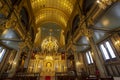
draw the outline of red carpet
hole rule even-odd
[[[51,80],[51,77],[49,76],[45,76],[45,80]]]

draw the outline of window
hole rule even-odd
[[[79,26],[80,18],[78,13],[74,18],[72,24],[72,29],[71,32],[73,36],[75,32]]]
[[[91,55],[91,53],[92,52],[88,51],[86,52],[86,56],[88,64],[92,64],[93,63],[93,59]]]
[[[1,62],[3,58],[6,51],[6,49],[3,49],[1,46],[0,48],[0,62]]]
[[[100,45],[100,49],[105,60],[110,60],[108,59],[116,58],[115,52],[114,51],[109,41],[106,41],[101,44]]]

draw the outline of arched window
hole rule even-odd
[[[65,43],[67,44],[69,39],[69,38],[70,34],[69,36],[70,32],[68,31],[66,35]]]
[[[27,9],[24,7],[23,6],[20,12],[21,21],[23,25],[24,27],[25,25],[26,30],[29,30],[29,18]]]
[[[80,20],[79,15],[76,15],[73,21],[72,26],[72,32],[71,30],[72,36],[76,30],[79,26],[79,25]]]
[[[100,49],[101,52],[105,61],[112,59],[115,59],[116,58],[115,51],[113,48],[111,43],[109,42],[111,41],[105,41],[99,45]]]
[[[86,16],[86,14],[90,9],[96,1],[97,0],[84,0],[83,3],[83,12]]]
[[[5,49],[1,47],[0,48],[0,62],[1,62],[6,52],[6,49]]]
[[[93,60],[91,51],[87,51],[86,54],[86,56],[88,64],[90,64],[94,63]]]

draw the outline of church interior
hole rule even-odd
[[[0,80],[120,80],[120,0],[0,0]]]

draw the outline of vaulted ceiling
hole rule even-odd
[[[120,28],[120,21],[119,23],[120,19],[120,9],[119,11],[120,7],[120,2],[119,2],[117,3],[116,3],[110,7],[110,8],[103,12],[103,14],[99,17],[101,18],[97,18],[97,20],[94,25],[90,26],[90,27],[93,31],[93,38],[95,42],[95,43],[99,43],[104,40],[107,39],[105,38],[112,34],[119,31],[120,30],[119,26]],[[90,44],[89,43],[86,37],[81,36],[81,38],[80,36],[77,43],[80,45],[77,46],[77,50],[79,51],[83,51],[87,50]]]
[[[36,37],[36,39],[39,39],[39,41],[35,40],[37,41],[36,44],[40,45],[43,40],[50,35],[50,32],[52,36],[56,38],[59,42],[59,43],[63,44],[65,43],[63,39],[64,36],[62,32],[66,29],[67,25],[67,23],[70,17],[74,7],[76,0],[30,0],[34,16],[35,16],[35,22],[37,26],[40,30],[41,34],[38,33],[39,37],[38,35],[39,38]],[[52,33],[49,31],[52,30]]]
[[[92,35],[95,42],[98,43],[104,39],[104,38],[113,33],[116,31],[118,32],[120,29],[120,9],[120,2],[115,3],[112,5],[110,5],[104,10],[101,9],[103,11],[102,15],[96,11],[101,8],[99,8],[99,7],[95,0],[29,0],[27,1],[31,4],[30,5],[28,8],[22,7],[21,12],[20,10],[21,21],[23,24],[23,26],[27,26],[26,29],[28,30],[29,28],[28,23],[29,25],[29,20],[32,18],[29,18],[29,13],[33,12],[32,17],[33,18],[34,16],[37,28],[37,30],[35,26],[35,31],[38,30],[38,32],[36,35],[35,41],[37,41],[36,45],[41,45],[41,42],[47,37],[51,35],[52,36],[56,38],[54,39],[57,39],[59,43],[65,45],[65,38],[66,38],[66,40],[70,41],[73,39],[68,39],[70,37],[65,37],[64,35],[64,31],[66,31],[66,34],[66,36],[68,32],[70,34],[67,36],[74,36],[74,35],[75,34],[70,32],[75,32],[80,31],[81,27],[81,25],[80,25],[84,18],[83,19],[83,15],[84,17],[90,12],[95,11],[94,13],[98,13],[99,18],[98,16],[95,20],[94,18],[93,22],[94,24],[89,26],[90,29],[93,30],[93,35]],[[13,48],[17,50],[18,48],[18,43],[13,39],[12,38],[16,38],[17,41],[20,41],[18,36],[13,34],[17,34],[12,30],[10,29],[3,31],[1,38],[10,38],[10,41],[8,41],[2,40],[3,44],[9,47]],[[77,46],[77,50],[82,51],[84,51],[90,47],[90,45],[85,35],[79,35],[79,33],[76,35],[78,35],[77,38],[75,37],[75,41],[73,42],[77,42],[74,44]],[[0,15],[1,21],[0,25],[2,22],[3,24],[5,20],[3,20],[4,14],[5,13],[1,14]],[[96,9],[96,10],[93,9],[93,4],[97,6],[97,8],[94,6]],[[29,9],[30,7],[30,11],[28,14],[26,9]],[[89,17],[92,19],[94,14],[91,14],[93,15]],[[23,0],[25,6],[26,3],[27,2]],[[11,0],[12,2],[17,1],[15,0]],[[66,28],[70,28],[67,31],[66,30]],[[72,23],[76,23],[74,24],[72,26]],[[74,17],[77,15],[77,18]],[[78,30],[75,30],[73,29],[77,29]],[[5,31],[6,33],[4,36]],[[77,7],[75,6],[76,4],[77,6]],[[31,9],[32,6],[32,11]],[[73,20],[76,19],[75,21]],[[1,7],[1,3],[0,5]],[[76,25],[77,23],[77,27]],[[82,26],[84,26],[83,24]],[[62,47],[64,47],[63,45]],[[74,11],[76,12],[73,12]],[[73,14],[74,13],[76,14]],[[11,34],[11,37],[10,36]]]
[[[36,21],[35,21],[37,25],[42,24],[48,22],[50,22],[55,23],[59,25],[60,25],[64,30],[67,25],[67,22],[73,10],[74,5],[76,0],[31,0],[31,3],[34,14]]]

